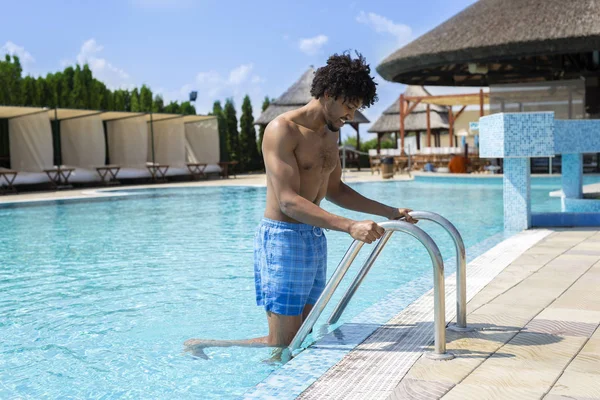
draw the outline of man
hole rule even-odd
[[[356,221],[329,213],[319,206],[324,198],[344,208],[377,215],[391,219],[405,218],[409,222],[416,222],[408,213],[412,210],[387,206],[362,196],[341,181],[341,166],[338,150],[340,129],[346,121],[352,120],[357,109],[370,106],[377,100],[375,83],[370,75],[370,68],[361,55],[354,59],[349,54],[335,55],[328,58],[327,65],[316,70],[311,89],[312,100],[305,106],[280,115],[266,127],[262,147],[267,175],[267,201],[265,213],[255,235],[255,276],[257,304],[265,308],[269,327],[268,336],[248,340],[220,341],[192,339],[185,342],[187,350],[205,358],[202,348],[217,346],[260,346],[285,347],[290,343],[325,287],[326,279],[327,246],[323,229],[341,231],[349,234],[356,239],[370,244],[383,236],[384,230],[372,220]]]

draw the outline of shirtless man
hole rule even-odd
[[[257,305],[265,307],[269,329],[268,336],[246,340],[224,341],[193,339],[186,341],[187,350],[201,357],[206,357],[201,350],[206,347],[246,346],[283,348],[290,343],[322,292],[326,283],[327,245],[323,229],[345,232],[364,243],[371,243],[383,236],[384,230],[372,220],[356,221],[329,213],[319,206],[323,198],[345,208],[391,219],[405,218],[409,222],[417,222],[409,215],[410,209],[390,207],[364,197],[342,182],[338,145],[340,130],[346,121],[352,120],[357,109],[370,106],[377,100],[375,83],[370,75],[370,68],[361,55],[354,59],[348,53],[329,57],[327,65],[316,70],[311,89],[312,100],[305,106],[283,114],[271,122],[266,128],[262,146],[267,175],[267,201],[264,216],[255,234],[254,263]]]

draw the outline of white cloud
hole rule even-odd
[[[82,46],[79,53],[76,58],[76,62],[81,65],[87,63],[97,79],[105,83],[110,89],[131,87],[132,85],[129,74],[127,74],[124,70],[117,67],[112,64],[105,59],[98,56],[99,53],[103,50],[103,46],[99,45],[93,38],[86,41]],[[64,59],[61,63],[66,63]]]
[[[316,55],[319,51],[328,41],[328,37],[322,34],[319,35],[312,38],[302,39],[299,42],[299,49],[308,55]]]
[[[8,40],[0,49],[0,54],[7,54],[12,56],[14,55],[18,57],[22,66],[24,70],[36,61],[30,53],[26,51],[24,47],[18,45]]]
[[[247,94],[251,96],[254,105],[256,118],[260,109],[258,103],[263,95],[261,84],[267,80],[257,75],[252,73],[254,68],[252,63],[242,64],[230,70],[228,73],[222,74],[214,70],[204,71],[197,74],[193,82],[183,85],[180,89],[171,91],[157,91],[157,93],[161,93],[166,103],[173,101],[187,101],[190,90],[198,90],[198,97],[195,103],[196,109],[198,113],[204,114],[212,111],[212,107],[215,100],[219,100],[223,101],[227,98],[233,97],[237,108],[241,107],[243,97]]]
[[[232,70],[229,75],[229,81],[228,79],[229,84],[234,85],[238,85],[247,80],[248,77],[253,67],[253,64],[244,64]]]
[[[395,23],[386,17],[373,13],[365,13],[362,10],[356,18],[357,22],[367,25],[378,33],[389,34],[395,37],[396,41],[396,45],[403,45],[409,42],[412,37],[412,30],[408,25]]]
[[[211,84],[218,83],[222,79],[221,78],[218,72],[214,71],[210,71],[206,72],[201,72],[197,74],[196,78],[196,82],[199,84]]]

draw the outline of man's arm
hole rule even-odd
[[[263,152],[265,160],[267,174],[282,212],[291,218],[302,223],[320,227],[349,233],[356,239],[370,243],[383,235],[383,229],[372,221],[366,221],[358,222],[339,216],[330,213],[299,195],[300,187],[300,176],[294,151],[297,145],[299,132],[285,120],[276,120],[269,124],[265,132],[263,142]]]
[[[333,203],[341,207],[356,211],[384,217],[390,219],[395,219],[403,217],[409,222],[416,222],[407,214],[412,210],[408,209],[402,209],[391,207],[365,197],[348,186],[341,179],[342,172],[341,165],[339,161],[336,167],[329,179],[326,198]]]

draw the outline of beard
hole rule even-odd
[[[334,126],[333,122],[329,121],[327,121],[326,124],[329,130],[333,132],[339,132],[341,128]]]

